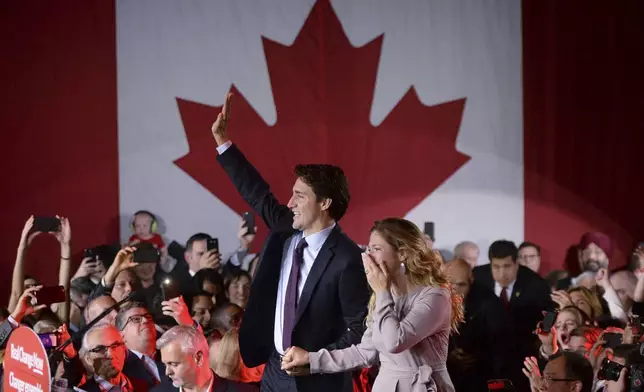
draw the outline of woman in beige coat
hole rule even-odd
[[[381,221],[377,221],[371,231],[368,251],[362,256],[368,281],[374,293],[371,298],[366,331],[360,344],[343,349],[330,351],[325,349],[310,353],[298,347],[289,347],[282,360],[282,368],[292,375],[341,372],[371,366],[380,362],[380,370],[373,388],[374,392],[396,391],[405,392],[453,392],[454,388],[446,368],[449,335],[464,317],[460,297],[452,293],[446,276],[441,269],[441,260],[426,245],[422,234],[416,225],[404,219],[389,218]]]

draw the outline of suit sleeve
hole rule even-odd
[[[64,360],[63,364],[64,372],[63,378],[67,379],[70,386],[79,386],[86,382],[85,374],[85,370],[83,365],[78,355],[77,354],[73,359]]]
[[[11,324],[8,319],[3,321],[0,325],[0,349],[4,349],[6,346],[8,339],[11,334],[13,330],[13,328]]]
[[[290,227],[292,223],[293,217],[291,211],[285,206],[280,204],[270,190],[269,184],[265,181],[261,175],[234,144],[216,158],[221,165],[242,197],[264,221],[270,229],[283,226]]]
[[[367,313],[370,293],[363,266],[362,265],[359,251],[356,255],[357,260],[352,260],[347,266],[341,277],[339,284],[339,295],[343,317],[347,326],[346,332],[341,336],[339,340],[325,348],[331,350],[345,348],[360,342],[365,329],[365,321]]]

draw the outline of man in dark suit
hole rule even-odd
[[[514,349],[509,363],[514,364],[512,381],[517,385],[517,390],[523,390],[519,386],[525,386],[527,379],[520,369],[526,356],[537,356],[539,344],[536,335],[532,332],[536,331],[537,323],[543,319],[543,311],[554,309],[554,304],[550,297],[551,292],[548,283],[537,274],[528,268],[518,264],[518,249],[512,241],[500,240],[491,244],[488,253],[490,264],[477,267],[473,270],[475,282],[485,287],[495,295],[508,312],[513,332],[512,340]]]
[[[153,392],[193,391],[220,392],[255,392],[258,387],[251,385],[229,380],[218,377],[209,367],[209,347],[206,339],[201,330],[190,326],[175,326],[166,332],[157,342],[157,348],[161,352],[161,356],[166,368],[166,374],[172,379],[172,384],[161,384],[151,390]]]
[[[124,375],[123,370],[126,354],[125,344],[119,331],[112,324],[100,324],[93,327],[84,335],[80,353],[64,362],[65,372],[63,377],[71,381],[76,390],[90,392],[117,391],[129,392],[148,391],[147,381]],[[78,375],[85,373],[85,365],[92,369],[92,376],[86,374],[79,380]]]
[[[475,392],[487,390],[487,381],[491,379],[505,379],[510,377],[508,358],[511,351],[511,342],[506,338],[512,333],[508,313],[492,291],[473,281],[472,270],[468,262],[461,259],[455,259],[445,265],[445,270],[456,293],[464,297],[463,303],[465,320],[459,326],[458,333],[450,336],[447,366],[456,391],[463,392]]]
[[[293,188],[293,194],[287,206],[280,205],[262,177],[226,135],[226,125],[229,120],[230,94],[212,129],[219,154],[218,160],[242,196],[265,222],[270,230],[261,256],[240,330],[240,351],[246,366],[253,367],[266,363],[261,385],[262,391],[333,391],[352,390],[350,373],[291,377],[281,370],[280,357],[290,346],[298,346],[308,351],[342,348],[359,343],[365,328],[369,291],[361,260],[361,249],[343,233],[337,223],[345,213],[349,202],[348,186],[342,169],[329,165],[298,165],[295,170],[297,179]]]
[[[144,380],[149,388],[162,384],[171,384],[171,380],[166,375],[166,368],[160,357],[159,353],[156,349],[157,333],[155,324],[150,313],[142,302],[132,301],[121,307],[114,322],[122,335],[127,348],[127,353],[123,373],[130,378]],[[166,315],[171,313],[168,309],[172,308],[171,314],[176,323],[193,327],[198,327],[191,317],[188,309],[182,299],[174,298],[164,303],[164,308]]]

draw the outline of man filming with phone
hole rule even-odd
[[[112,264],[98,286],[90,296],[90,300],[103,295],[110,295],[117,301],[124,299],[131,291],[136,291],[138,299],[145,302],[148,308],[157,321],[162,320],[163,284],[171,277],[158,267],[161,255],[159,250],[147,243],[141,243],[134,246],[125,248],[118,252]]]

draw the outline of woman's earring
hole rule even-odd
[[[404,262],[401,262],[400,267],[401,271],[401,275],[402,274],[404,275],[406,271],[406,268]]]

